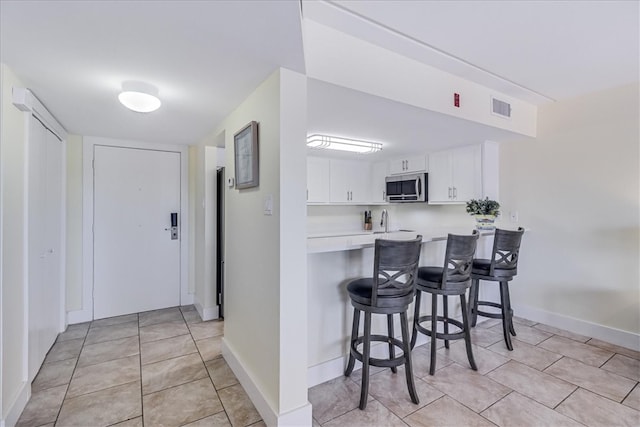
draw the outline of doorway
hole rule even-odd
[[[93,184],[91,213],[93,217],[92,226],[92,318],[97,319],[191,303],[181,298],[182,266],[182,241],[185,236],[180,227],[184,222],[181,196],[183,175],[182,152],[158,149],[93,144],[92,178]]]
[[[216,290],[219,318],[224,319],[224,205],[225,183],[225,168],[218,168],[216,174],[216,259]]]

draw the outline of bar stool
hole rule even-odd
[[[485,317],[502,319],[504,340],[508,349],[512,352],[513,348],[510,335],[517,336],[512,322],[513,312],[511,307],[508,284],[517,273],[517,267],[520,245],[524,230],[521,226],[517,231],[495,229],[494,241],[491,259],[475,259],[472,268],[472,285],[470,293],[470,300],[471,322],[472,326],[476,326],[478,314]],[[500,296],[501,303],[486,301],[478,301],[479,286],[480,280],[499,282]],[[495,307],[500,309],[500,313],[491,313],[478,310],[478,305]]]
[[[395,374],[396,367],[404,364],[407,384],[412,402],[419,403],[413,378],[409,340],[407,314],[408,306],[413,300],[415,289],[415,281],[423,238],[419,234],[415,239],[402,241],[377,239],[375,243],[373,277],[353,280],[346,286],[354,310],[349,360],[344,376],[349,376],[353,370],[356,359],[363,363],[360,409],[364,410],[367,402],[369,379],[369,366],[390,367]],[[387,314],[387,335],[371,335],[371,314]],[[389,344],[389,359],[371,358],[370,353],[370,341],[381,341]],[[402,341],[394,338],[393,314],[400,314]],[[364,336],[358,336],[360,312],[364,312]],[[395,357],[395,347],[402,349],[402,356]],[[356,348],[362,343],[362,353]]]
[[[415,346],[418,333],[420,332],[431,337],[430,366],[429,374],[434,376],[436,361],[436,339],[445,339],[445,348],[449,348],[449,340],[460,339],[465,339],[467,356],[472,370],[478,370],[472,352],[466,303],[466,291],[471,285],[471,268],[479,234],[475,229],[471,235],[448,235],[444,263],[444,267],[428,266],[419,268],[416,286],[416,298],[411,348]],[[449,318],[447,296],[456,295],[460,296],[462,315],[462,322]],[[431,315],[420,316],[420,305],[422,292],[430,293],[432,302]],[[437,316],[437,298],[441,294],[443,302],[443,316]],[[442,322],[444,333],[437,332],[438,322]],[[449,325],[455,326],[458,330],[453,333],[449,333]],[[421,325],[425,322],[430,322],[430,330]]]

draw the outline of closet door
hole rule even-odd
[[[62,143],[36,119],[31,117],[29,128],[28,155],[28,275],[29,285],[28,289],[29,337],[28,348],[29,362],[29,381],[35,377],[48,351],[55,341],[60,323],[62,294],[61,290],[62,212],[62,160],[63,150]]]

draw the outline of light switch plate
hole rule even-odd
[[[233,188],[235,184],[235,180],[234,177],[231,177],[227,178],[227,184],[229,188]]]
[[[269,216],[273,215],[273,196],[268,194],[265,198],[264,203],[264,215]]]

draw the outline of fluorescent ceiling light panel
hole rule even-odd
[[[155,111],[161,106],[161,100],[157,97],[158,93],[158,89],[151,85],[141,82],[126,81],[122,85],[123,91],[118,95],[118,99],[124,106],[133,111],[144,113]]]
[[[328,149],[354,152],[363,154],[368,153],[373,153],[382,150],[382,144],[380,143],[358,140],[347,138],[315,134],[307,136],[307,146],[319,149]]]

